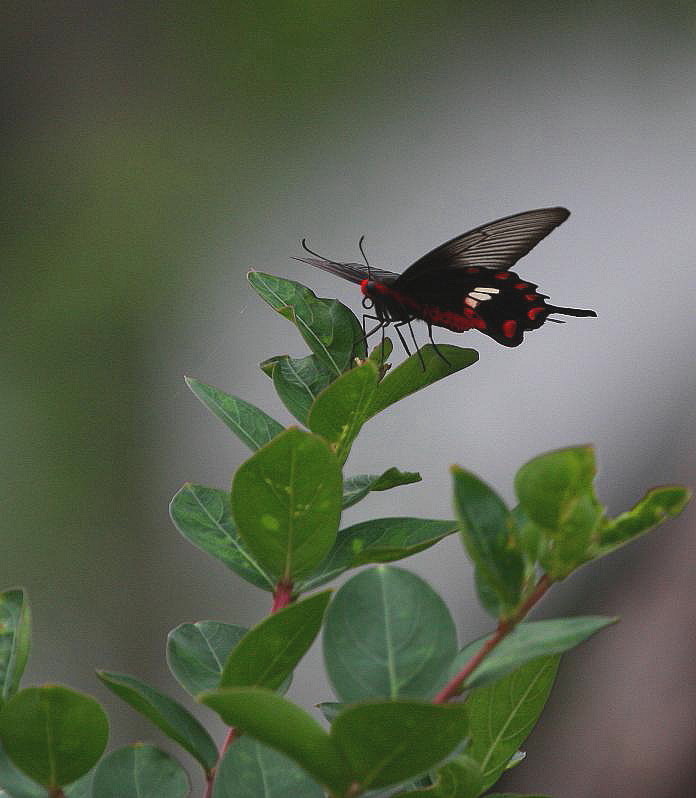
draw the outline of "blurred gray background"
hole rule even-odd
[[[185,373],[255,402],[280,420],[290,421],[257,364],[273,354],[305,352],[297,333],[255,297],[243,277],[249,266],[296,279],[359,310],[356,287],[291,260],[305,234],[322,254],[354,260],[358,237],[365,232],[372,264],[399,271],[437,243],[492,218],[544,205],[566,204],[573,216],[518,266],[558,304],[597,309],[599,319],[575,319],[531,333],[519,349],[506,350],[476,332],[460,336],[441,331],[438,340],[478,348],[478,365],[400,404],[365,427],[347,467],[350,474],[396,466],[424,474],[421,485],[372,496],[345,516],[348,522],[379,515],[451,516],[448,466],[455,462],[475,471],[512,500],[512,478],[520,464],[543,450],[591,441],[600,453],[600,494],[614,513],[629,507],[650,485],[696,482],[694,368],[696,276],[696,19],[692,3],[304,2],[201,4],[6,3],[2,10],[3,273],[2,328],[2,586],[26,585],[35,614],[35,640],[27,682],[63,681],[97,696],[110,710],[113,746],[138,738],[163,742],[157,731],[106,692],[93,676],[95,666],[130,672],[183,698],[164,664],[165,634],[179,622],[213,618],[252,625],[267,612],[270,600],[181,539],[168,519],[167,502],[185,480],[224,487],[249,452],[186,391]],[[680,520],[557,586],[538,614],[621,614],[622,622],[566,657],[551,702],[527,747],[528,761],[507,777],[504,788],[574,798],[617,796],[679,798],[694,791],[696,731],[695,512],[689,509]],[[475,601],[470,568],[454,538],[402,564],[430,579],[452,608],[463,643],[491,627]],[[307,706],[330,697],[316,650],[298,671],[291,697]],[[217,736],[223,730],[201,709]]]

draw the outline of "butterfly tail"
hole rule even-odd
[[[551,306],[547,306],[550,313],[555,313],[572,316],[581,317],[596,317],[597,315],[596,311],[585,309],[578,309],[565,307]]]

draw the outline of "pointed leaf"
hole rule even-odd
[[[256,451],[283,431],[283,426],[258,408],[251,404],[221,391],[196,379],[186,377],[185,381],[196,397],[251,449]]]
[[[299,359],[283,356],[274,359],[272,374],[275,389],[284,405],[298,421],[306,425],[310,408],[316,398],[331,382],[336,377],[315,354]]]
[[[273,576],[274,582],[282,581],[289,584],[315,569],[331,548],[336,538],[340,516],[342,482],[340,466],[322,438],[291,427],[246,461],[235,474],[232,487],[233,512],[241,536],[252,555]]]
[[[31,779],[15,766],[9,758],[3,748],[0,745],[0,787],[3,788],[0,792],[0,798],[8,797],[6,798],[46,798],[46,790],[35,781]]]
[[[106,746],[108,735],[108,720],[101,706],[91,697],[60,686],[21,689],[5,706],[0,714],[0,735],[5,751],[14,764],[32,779],[50,789],[72,783],[89,771],[101,756]]]
[[[268,591],[274,590],[274,581],[248,550],[240,538],[232,517],[229,494],[218,489],[186,483],[174,497],[170,505],[170,515],[178,531],[193,544],[222,562],[229,568],[250,583]]]
[[[330,735],[354,774],[354,778],[363,788],[387,786],[400,783],[432,768],[441,762],[459,746],[467,735],[467,710],[463,704],[441,705],[401,701],[363,703],[346,709],[333,722]]]
[[[511,758],[532,730],[549,696],[560,660],[560,655],[539,658],[528,663],[492,685],[472,690],[465,704],[469,720],[471,740],[465,755],[479,764],[483,789],[493,785],[504,771]]]
[[[369,415],[369,411],[378,387],[378,368],[369,358],[359,366],[348,371],[328,386],[317,398],[311,408],[308,419],[309,428],[326,439],[342,464],[347,458],[352,444]]]
[[[576,617],[521,623],[506,637],[502,640],[473,672],[466,682],[465,687],[483,686],[497,681],[529,661],[545,656],[560,654],[577,646],[602,629],[616,622],[617,618],[593,616]],[[450,676],[454,676],[477,652],[488,638],[480,638],[464,647],[456,657],[451,666]]]
[[[600,528],[600,550],[601,556],[637,538],[667,520],[680,514],[691,498],[691,491],[679,486],[666,486],[652,489],[631,509],[615,518],[606,520]]]
[[[276,690],[290,674],[309,648],[320,630],[325,611],[331,596],[331,591],[326,591],[279,610],[251,629],[233,649],[225,664],[219,687],[263,687]]]
[[[335,544],[325,559],[318,567],[298,588],[304,591],[316,588],[335,578],[348,569],[364,564],[389,562],[405,558],[432,546],[444,537],[457,531],[455,522],[438,520],[394,517],[377,519],[356,524],[340,531]]]
[[[218,753],[214,742],[206,730],[192,714],[176,701],[150,686],[128,675],[97,670],[97,675],[108,688],[137,711],[149,719],[169,737],[180,745],[199,761],[205,771],[211,770],[216,764]]]
[[[201,694],[199,700],[216,711],[227,725],[237,727],[263,743],[281,752],[295,761],[318,781],[339,794],[343,794],[351,782],[351,775],[345,762],[329,736],[309,714],[287,700],[270,691],[257,688],[225,688]]]
[[[387,374],[378,386],[370,411],[370,418],[401,399],[473,364],[478,360],[478,353],[474,350],[443,344],[437,346],[449,363],[449,365],[438,355],[432,345],[428,344],[419,349],[425,365],[424,369],[417,354],[413,355]]]
[[[177,761],[164,752],[153,746],[137,742],[114,751],[102,760],[96,769],[93,780],[93,795],[102,798],[167,798],[186,798],[190,793],[190,782],[184,769]]]
[[[294,323],[313,353],[327,366],[332,374],[338,376],[349,367],[354,357],[365,357],[366,351],[361,325],[353,313],[345,306],[336,300],[319,298],[309,289],[299,283],[252,270],[247,276],[249,283],[270,306]]]
[[[212,798],[323,798],[324,790],[303,770],[291,760],[282,754],[246,735],[238,740],[228,749],[217,770]]]
[[[358,573],[339,590],[327,613],[323,638],[325,666],[333,688],[340,700],[350,702],[371,698],[430,698],[436,693],[456,652],[456,631],[447,607],[439,596],[420,578],[402,569],[381,566]]]
[[[170,670],[177,680],[188,693],[195,697],[202,691],[218,688],[225,662],[230,653],[247,631],[245,627],[214,621],[201,621],[194,623],[183,623],[169,633],[167,644],[167,659]]]
[[[524,560],[516,541],[516,526],[513,518],[502,500],[488,485],[469,472],[453,466],[455,508],[460,522],[461,535],[467,551],[477,570],[477,583],[483,583],[479,592],[482,604],[487,609],[491,609],[491,601],[488,591],[492,591],[499,599],[501,616],[506,617],[516,608],[520,601],[525,573]]]
[[[31,643],[31,616],[28,602],[22,589],[12,589],[0,593],[0,706],[18,692],[21,678],[27,662]]]
[[[393,467],[379,475],[358,475],[345,479],[343,483],[343,510],[356,504],[373,491],[382,491],[404,485],[420,482],[422,478],[418,472],[402,472]]]

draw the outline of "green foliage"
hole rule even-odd
[[[521,467],[514,481],[519,504],[511,511],[493,488],[465,468],[453,467],[455,521],[404,517],[376,518],[341,527],[341,512],[371,494],[420,481],[420,474],[389,468],[381,474],[343,475],[343,467],[363,424],[402,399],[476,363],[475,351],[441,344],[444,361],[429,344],[392,370],[387,362],[393,347],[387,338],[368,357],[358,318],[338,301],[320,298],[299,283],[252,271],[248,282],[268,304],[296,326],[312,353],[300,358],[277,354],[260,364],[285,407],[306,429],[284,426],[254,405],[195,379],[186,379],[193,393],[254,453],[234,474],[231,491],[186,483],[172,499],[170,510],[175,527],[187,540],[251,584],[274,595],[272,614],[249,629],[219,620],[178,625],[167,637],[167,662],[181,686],[231,726],[226,742],[218,747],[204,726],[182,704],[132,676],[100,671],[101,681],[196,759],[204,771],[209,798],[322,798],[385,798],[396,794],[405,798],[512,798],[511,794],[487,794],[503,772],[525,760],[520,748],[542,713],[562,655],[616,620],[590,616],[526,622],[527,614],[549,587],[581,566],[607,554],[682,511],[691,494],[677,485],[652,489],[629,511],[611,519],[594,493],[595,461],[591,446],[567,448],[540,455]],[[30,613],[24,592],[16,588],[0,594],[0,798],[47,798],[47,793],[73,798],[181,798],[189,794],[189,776],[175,759],[151,745],[132,744],[103,756],[108,732],[106,717],[94,699],[59,686],[19,689],[30,646]],[[473,566],[479,601],[498,621],[492,633],[461,646],[450,613],[439,595],[426,582],[404,569],[383,565],[422,551],[457,531]],[[281,695],[323,625],[324,663],[337,700],[320,704],[330,730]],[[349,579],[330,601],[332,591],[301,597],[353,568],[379,562]]]

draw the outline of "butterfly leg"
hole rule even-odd
[[[432,332],[432,326],[429,322],[428,327],[428,332],[430,341],[436,353],[448,366],[452,365],[448,359],[444,356],[435,343],[433,339]]]
[[[394,324],[394,328],[397,332],[404,348],[410,357],[411,353],[403,335],[401,332],[400,327],[408,325],[413,343],[420,361],[422,369],[425,371],[426,368],[424,360],[419,347],[418,347],[412,327],[410,319]]]

